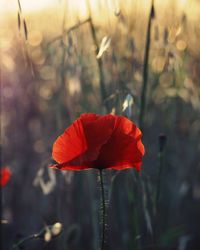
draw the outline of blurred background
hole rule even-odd
[[[148,20],[151,20],[150,31],[147,90],[143,129],[143,139],[146,150],[140,181],[134,170],[114,171],[104,171],[104,177],[107,194],[107,249],[116,250],[166,249],[191,250],[200,250],[200,145],[199,141],[200,129],[200,0],[169,0],[163,1],[155,0],[153,6],[151,0],[73,0],[11,1],[1,0],[0,5],[1,100],[1,167],[8,166],[12,172],[11,180],[2,190],[2,212],[3,250],[12,249],[12,245],[25,237],[38,232],[47,226],[58,222],[62,224],[63,232],[59,237],[43,237],[27,242],[21,249],[97,250],[100,242],[100,187],[97,170],[77,172],[67,171],[63,172],[50,169],[52,144],[60,133],[82,113],[89,112],[104,114],[109,113],[128,116],[138,125],[144,74],[144,55],[147,48],[147,40]],[[159,137],[161,133],[166,135],[167,143],[164,152],[159,154]],[[158,188],[160,193],[159,200],[155,199]]]

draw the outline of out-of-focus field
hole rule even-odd
[[[44,244],[42,239],[27,243],[27,249],[96,250],[99,244],[99,209],[100,191],[96,171],[70,172],[60,172],[48,168],[51,158],[52,145],[57,136],[75,119],[82,113],[89,112],[104,114],[108,112],[120,115],[128,115],[122,108],[128,94],[132,96],[133,103],[129,107],[129,117],[138,123],[141,90],[143,80],[142,76],[148,15],[150,11],[151,1],[143,0],[108,1],[104,0],[90,1],[92,23],[102,53],[97,60],[94,39],[88,17],[87,1],[49,1],[43,7],[36,1],[31,4],[24,0],[21,4],[21,13],[16,0],[9,4],[3,0],[0,13],[1,113],[1,165],[10,167],[12,174],[10,182],[2,191],[2,218],[7,222],[2,225],[4,249],[11,249],[12,244],[19,239],[38,231],[46,224],[52,224],[58,221],[63,224],[65,231],[60,237]],[[157,1],[154,2],[155,16],[152,21],[146,111],[144,121],[143,138],[146,150],[142,173],[144,188],[140,198],[144,200],[143,215],[139,228],[133,223],[138,220],[133,212],[138,201],[131,191],[135,189],[129,169],[118,173],[110,171],[105,173],[110,204],[108,210],[108,249],[118,250],[147,249],[187,249],[196,250],[200,249],[200,145],[199,141],[200,125],[200,2],[196,0]],[[165,156],[165,164],[161,178],[161,198],[159,203],[158,222],[159,237],[156,245],[152,246],[151,237],[153,225],[152,212],[152,205],[158,180],[158,135],[164,132],[168,138]],[[102,64],[106,93],[102,101],[98,59]],[[24,33],[24,21],[28,31]],[[100,46],[103,39],[106,44]]]

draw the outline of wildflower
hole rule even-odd
[[[6,185],[8,182],[10,178],[11,174],[11,172],[9,168],[7,167],[2,167],[0,170],[0,186],[6,186]]]
[[[142,158],[145,152],[145,150],[141,140],[142,134],[135,124],[125,117],[108,114],[109,115],[100,115],[87,113],[89,114],[83,114],[70,126],[66,129],[62,135],[58,137],[53,146],[53,150],[52,154],[53,158],[58,164],[53,165],[52,167],[64,170],[78,170],[91,169],[95,168],[100,170],[105,169],[115,169],[119,170],[127,168],[136,168],[139,172],[142,162]]]

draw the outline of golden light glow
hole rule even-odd
[[[55,9],[59,9],[62,11],[66,10],[68,14],[73,16],[75,15],[80,18],[87,15],[87,1],[89,1],[92,11],[93,15],[102,17],[102,11],[105,15],[109,13],[113,16],[117,11],[124,10],[131,10],[139,8],[145,10],[149,10],[150,5],[151,1],[147,0],[136,0],[138,1],[126,0],[123,1],[117,0],[83,0],[49,0],[34,1],[28,0],[20,0],[21,5],[23,14],[27,14],[31,12],[37,12],[42,10]],[[169,4],[174,4],[178,7],[179,11],[183,11],[191,16],[192,18],[197,17],[200,12],[199,4],[193,0],[175,0],[177,1],[172,0],[160,1],[156,0],[155,3],[155,8],[158,9],[163,8],[171,5]],[[16,14],[18,10],[18,0],[12,0],[10,1],[6,0],[0,0],[0,8],[1,18],[7,14],[10,13]],[[59,15],[60,17],[60,10]]]
[[[24,0],[20,0],[21,6],[24,13],[28,12],[37,11],[46,8],[52,7],[57,4],[58,4],[58,1],[56,0],[48,0],[36,1]],[[18,10],[18,1],[16,0],[9,1],[5,0],[1,0],[0,3],[0,12],[6,13],[7,12],[12,12]]]
[[[178,50],[183,51],[187,48],[187,43],[183,40],[178,40],[176,44],[176,46]]]
[[[70,1],[68,5],[68,6],[70,13],[78,13],[80,17],[84,17],[86,16],[88,12],[87,10],[86,1],[84,0],[78,0],[80,1],[74,0],[76,1]],[[95,2],[94,0],[93,2]]]
[[[41,43],[43,38],[42,33],[38,30],[34,30],[29,32],[29,36],[28,43],[32,46],[39,46]]]

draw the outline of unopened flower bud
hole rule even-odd
[[[62,224],[58,222],[56,223],[52,226],[52,227],[51,231],[53,236],[56,236],[60,234],[62,230]]]
[[[163,152],[164,149],[166,145],[167,140],[167,136],[164,134],[160,134],[159,137],[159,151],[162,152]]]

